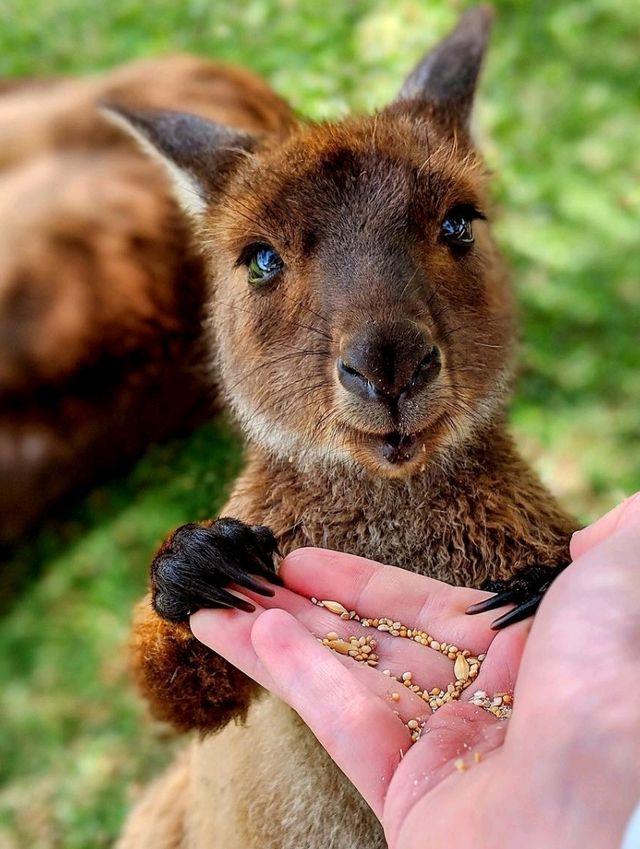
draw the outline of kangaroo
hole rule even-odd
[[[386,562],[459,585],[490,586],[518,604],[496,624],[505,625],[529,614],[568,556],[569,538],[576,526],[519,455],[506,428],[505,408],[510,388],[516,331],[513,299],[505,267],[490,232],[486,169],[472,142],[469,125],[474,90],[490,28],[491,13],[484,6],[467,12],[451,35],[433,49],[408,76],[395,102],[371,117],[352,117],[338,123],[296,124],[282,133],[249,134],[183,114],[115,110],[115,119],[167,167],[206,256],[209,286],[209,344],[220,386],[247,440],[246,465],[219,519],[181,527],[165,541],[152,564],[150,595],[138,606],[132,639],[138,680],[156,716],[183,730],[200,731],[166,774],[150,788],[126,824],[118,849],[247,849],[358,849],[385,846],[384,834],[373,814],[292,711],[192,638],[187,615],[202,606],[247,607],[227,589],[229,584],[270,592],[256,577],[277,581],[273,556],[306,545],[333,548]]]
[[[186,55],[134,62],[89,79],[27,80],[0,85],[0,414],[0,545],[14,542],[58,499],[90,484],[140,455],[152,441],[165,439],[205,418],[213,406],[214,392],[200,366],[204,270],[202,258],[193,246],[185,217],[172,196],[166,176],[141,153],[135,143],[107,122],[96,107],[97,99],[110,96],[131,107],[187,108],[206,118],[226,121],[248,132],[275,131],[293,121],[289,107],[250,73]]]

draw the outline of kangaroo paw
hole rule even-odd
[[[491,629],[499,630],[533,615],[539,606],[546,592],[554,580],[566,567],[566,565],[558,567],[534,566],[523,569],[510,579],[487,582],[482,588],[497,593],[492,597],[469,607],[466,612],[473,615],[495,609],[511,603],[517,605],[512,609],[492,622]]]
[[[253,605],[229,591],[228,587],[245,588],[262,595],[271,596],[275,591],[264,582],[282,584],[275,571],[274,557],[277,553],[277,543],[271,531],[264,526],[250,526],[233,518],[221,518],[208,525],[190,523],[179,528],[159,551],[151,565],[151,588],[153,609],[163,618],[172,622],[185,622],[190,614],[201,608],[235,608],[251,612],[255,609]]]

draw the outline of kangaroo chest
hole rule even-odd
[[[477,586],[489,578],[506,577],[521,565],[534,561],[545,546],[545,529],[523,520],[517,510],[517,500],[508,493],[489,490],[437,487],[426,480],[401,482],[378,482],[374,487],[355,480],[272,480],[270,487],[257,485],[254,475],[246,475],[238,484],[224,512],[246,521],[269,526],[278,538],[281,551],[286,553],[300,546],[315,546],[343,551],[397,566],[455,584]]]

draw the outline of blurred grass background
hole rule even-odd
[[[591,519],[640,486],[640,253],[638,249],[640,182],[637,135],[640,124],[637,71],[640,42],[640,7],[625,0],[575,0],[571,2],[497,0],[498,20],[477,104],[478,134],[496,178],[494,188],[499,214],[495,230],[511,262],[524,317],[521,377],[511,419],[522,449],[564,503],[584,520]],[[11,576],[31,576],[12,597],[5,591],[0,629],[0,849],[100,849],[112,843],[127,808],[148,778],[158,772],[174,744],[164,729],[148,723],[127,679],[126,643],[130,610],[145,586],[147,563],[164,533],[176,524],[215,514],[240,463],[239,442],[225,423],[214,423],[185,440],[151,450],[129,476],[92,492],[82,503],[24,543],[2,566],[5,587],[12,587]],[[322,5],[315,0],[186,1],[160,0],[0,0],[0,76],[85,73],[136,57],[182,50],[234,61],[260,72],[303,113],[318,119],[377,107],[391,98],[418,56],[450,27],[465,4],[446,0],[360,0]]]

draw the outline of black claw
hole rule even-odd
[[[496,609],[510,603],[515,602],[514,593],[511,589],[490,597],[480,602],[474,604],[467,608],[466,614],[473,615]]]
[[[275,573],[274,559],[277,549],[276,540],[268,528],[260,526],[249,526],[235,519],[221,518],[208,527],[195,524],[184,525],[176,531],[170,543],[155,559],[151,568],[153,607],[159,615],[172,621],[185,621],[190,614],[203,607],[234,608],[252,613],[256,609],[253,604],[228,591],[229,584],[249,590],[264,596],[274,596],[274,589],[263,582],[282,585],[282,581]]]
[[[522,603],[493,621],[490,626],[492,630],[499,630],[523,620],[533,615],[538,608],[543,598],[543,594],[539,594],[533,598]]]
[[[214,607],[220,607],[223,603],[225,607],[234,608],[247,612],[255,612],[255,606],[248,601],[237,596],[232,593],[228,593],[223,591],[220,594],[220,600],[211,606]]]
[[[515,608],[494,620],[490,628],[499,630],[527,618],[535,613],[547,590],[554,580],[566,566],[555,567],[537,566],[531,566],[519,572],[510,579],[490,582],[482,587],[498,594],[471,606],[467,609],[466,614],[473,615],[496,609],[507,604],[516,604]]]
[[[276,594],[273,588],[253,579],[248,576],[244,576],[241,580],[235,578],[234,582],[245,588],[265,597],[272,597]]]

